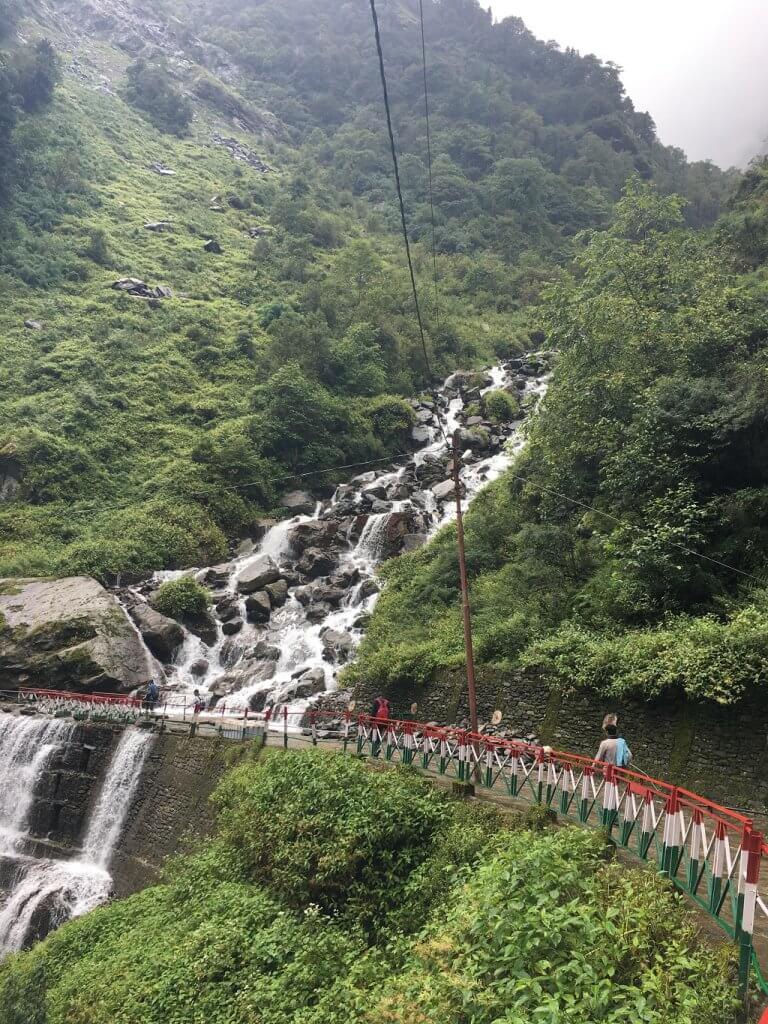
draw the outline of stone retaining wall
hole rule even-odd
[[[482,667],[478,672],[477,686],[480,720],[487,723],[496,708],[504,715],[500,728],[522,737],[533,736],[555,748],[588,755],[595,753],[601,738],[601,723],[606,712],[618,712],[621,729],[634,753],[636,766],[649,774],[677,784],[728,805],[753,809],[760,814],[768,813],[768,701],[756,692],[734,707],[691,703],[681,696],[668,696],[652,702],[631,699],[613,700],[588,692],[561,692],[538,679],[519,673]],[[417,720],[424,721],[453,722],[469,716],[464,671],[445,671],[427,686],[406,686],[388,691],[395,716],[409,717],[411,702],[418,701]],[[357,695],[361,710],[367,710],[371,692]]]

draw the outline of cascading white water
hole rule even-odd
[[[46,914],[50,927],[55,927],[65,920],[82,915],[104,902],[109,896],[112,883],[108,868],[123,828],[153,736],[147,732],[131,729],[124,732],[109,765],[85,838],[82,857],[72,861],[36,860],[20,857],[18,881],[0,912],[0,958],[22,948],[37,916]]]
[[[210,647],[190,634],[168,672],[168,681],[180,700],[191,701],[194,688],[214,693],[228,712],[241,713],[249,707],[289,705],[289,720],[299,728],[304,710],[319,686],[333,691],[340,670],[364,635],[365,617],[376,604],[378,589],[375,579],[377,566],[397,545],[402,522],[395,521],[390,546],[388,526],[394,513],[405,513],[420,522],[413,530],[428,538],[457,515],[454,499],[435,495],[434,485],[449,476],[445,438],[469,421],[466,402],[477,401],[449,379],[437,399],[441,406],[442,432],[431,403],[417,405],[421,445],[405,465],[367,472],[340,486],[327,504],[317,507],[313,516],[303,516],[275,524],[252,551],[233,559],[226,582],[215,587],[217,604],[224,597],[237,602],[240,621],[233,635],[225,635],[222,621],[218,622],[218,641]],[[334,522],[343,522],[342,542],[332,547],[336,568],[323,574],[319,584],[337,592],[327,608],[323,596],[297,600],[297,588],[316,578],[298,568],[300,550],[291,550],[291,534],[298,525]],[[481,488],[500,475],[524,442],[523,418],[505,428],[491,426],[487,433],[507,436],[485,449],[469,444],[462,471],[465,508]],[[245,598],[238,593],[238,579],[247,567],[268,554],[289,580],[288,602],[274,609],[266,625],[249,621]],[[517,393],[529,412],[547,388],[549,361],[534,354],[538,369],[515,370],[512,364],[491,368],[481,393],[502,387]],[[324,641],[328,633],[345,635],[343,652]],[[311,681],[311,696],[298,695],[303,675]],[[256,646],[271,649],[277,661],[264,661]],[[435,480],[430,465],[445,475]],[[157,573],[154,581],[160,583],[169,574]],[[282,728],[281,714],[272,726]]]
[[[90,822],[83,846],[83,856],[86,861],[107,869],[120,836],[153,736],[145,731],[130,729],[125,731],[113,757]]]
[[[24,829],[40,778],[56,752],[66,745],[75,728],[74,723],[68,720],[9,716],[0,719],[0,764],[3,768],[3,785],[0,789],[0,854],[8,855],[15,852],[25,837]]]

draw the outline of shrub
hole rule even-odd
[[[161,131],[181,136],[186,134],[193,117],[193,109],[189,100],[176,88],[164,62],[149,62],[143,59],[137,59],[127,70],[126,100],[133,106],[145,113],[151,122]]]
[[[483,406],[486,417],[497,423],[506,423],[520,415],[520,405],[512,395],[502,390],[494,390],[485,394],[483,398]]]
[[[206,612],[211,601],[210,593],[204,588],[191,576],[186,575],[174,580],[168,581],[161,586],[152,600],[153,607],[162,614],[177,619],[190,615],[198,615]]]

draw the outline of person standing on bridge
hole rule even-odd
[[[198,715],[206,709],[206,700],[200,693],[198,689],[195,689],[193,694],[194,700],[194,715]]]
[[[149,712],[153,711],[156,704],[159,702],[160,692],[158,685],[154,679],[150,679],[146,691],[144,701],[144,708]]]
[[[372,717],[379,722],[386,721],[390,718],[390,707],[388,699],[382,696],[379,696],[375,698],[372,710]]]
[[[632,753],[624,739],[619,736],[617,724],[605,724],[606,739],[602,741],[595,757],[596,761],[621,767],[627,767],[632,759]]]

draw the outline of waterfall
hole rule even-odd
[[[9,716],[0,719],[0,763],[3,768],[3,785],[0,789],[0,854],[14,854],[25,837],[25,828],[38,783],[56,752],[70,740],[75,727],[73,722],[61,719]]]
[[[148,753],[152,734],[144,731],[130,729],[125,731],[113,757],[89,825],[83,848],[84,860],[107,870],[115,848],[121,836],[122,828],[140,777],[144,761]]]
[[[108,868],[119,839],[141,775],[141,771],[153,737],[151,733],[128,729],[123,734],[111,761],[88,827],[81,858],[73,861],[39,860],[24,858],[20,865],[20,877],[0,913],[0,958],[23,947],[36,920],[46,918],[48,931],[69,919],[84,914],[107,900],[113,883]]]
[[[383,552],[387,524],[391,513],[382,513],[370,517],[366,523],[356,547],[355,554],[360,557],[375,563],[379,561]]]

